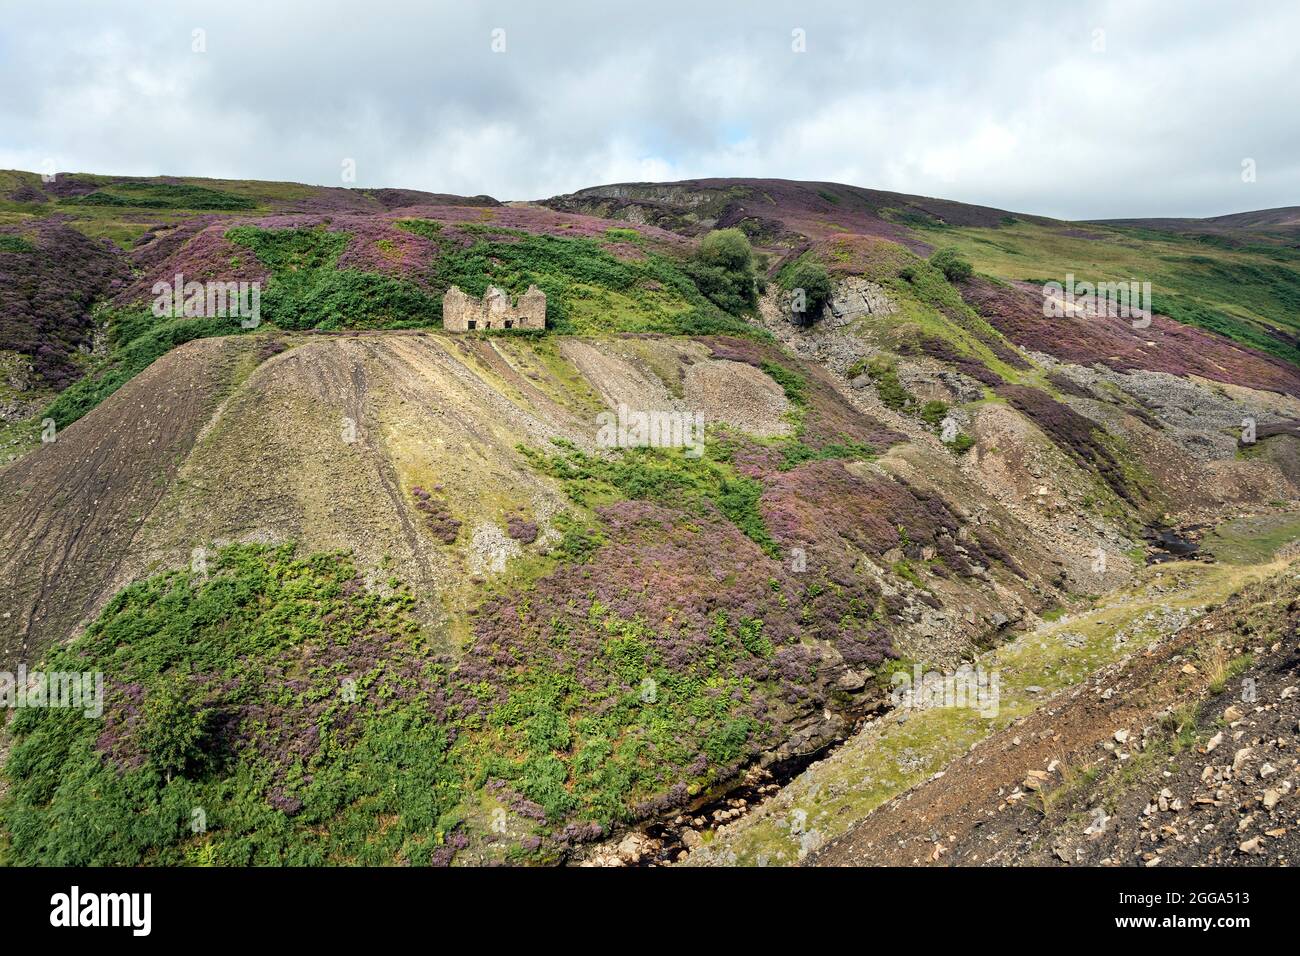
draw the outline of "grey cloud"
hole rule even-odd
[[[1079,3],[915,4],[662,1],[654,4],[500,2],[491,4],[318,0],[160,4],[152,0],[51,0],[8,9],[0,34],[0,166],[35,169],[48,157],[61,169],[134,174],[168,173],[338,183],[343,158],[356,159],[359,183],[530,199],[620,179],[745,175],[837,180],[1072,218],[1150,215],[1207,215],[1300,202],[1300,141],[1293,107],[1300,87],[1299,8],[1289,3]],[[1243,184],[1239,164],[1254,158],[1259,180]],[[494,29],[505,29],[506,53],[493,53],[489,43]],[[194,29],[206,30],[206,53],[190,52]],[[807,53],[790,49],[794,29],[806,31]]]

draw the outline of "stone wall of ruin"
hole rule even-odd
[[[476,299],[452,285],[443,297],[443,325],[445,330],[456,332],[485,329],[545,329],[546,295],[533,284],[513,305],[507,292],[491,285],[482,299]]]

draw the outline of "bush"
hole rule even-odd
[[[930,264],[942,272],[949,282],[959,282],[970,278],[973,273],[973,268],[970,263],[961,257],[955,249],[947,248],[936,251],[930,258]]]
[[[920,416],[929,426],[937,428],[947,414],[948,406],[944,402],[937,400],[926,401],[920,411]]]
[[[975,444],[974,439],[969,435],[963,432],[959,432],[953,440],[947,444],[950,450],[957,455],[962,455],[969,451]]]
[[[214,712],[196,702],[184,676],[173,674],[163,679],[158,687],[146,698],[142,714],[141,745],[153,765],[170,781],[174,776],[201,771],[209,760],[209,748]]]
[[[875,385],[881,401],[888,407],[897,411],[911,411],[915,406],[918,399],[901,383],[894,363],[878,354],[866,363],[865,370]]]
[[[803,260],[794,265],[785,276],[782,283],[787,290],[803,289],[804,295],[804,316],[815,316],[831,296],[832,288],[830,277],[825,267],[820,262]]]
[[[685,270],[702,293],[712,302],[729,313],[736,314],[755,308],[757,301],[752,246],[742,230],[732,228],[711,232],[702,239],[694,255],[685,265]]]

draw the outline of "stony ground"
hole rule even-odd
[[[1300,574],[1292,568],[1231,596],[1216,609],[1192,618],[1166,639],[1158,640],[976,746],[933,778],[882,806],[860,826],[808,857],[812,865],[1293,865],[1300,840],[1300,808],[1293,793],[1300,780],[1300,650],[1296,630],[1300,617]]]

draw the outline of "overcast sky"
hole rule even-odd
[[[757,176],[836,181],[1069,218],[1210,215],[1300,203],[1300,2],[950,2],[946,4],[753,0],[450,2],[439,0],[42,0],[6,4],[0,26],[0,168],[275,179],[343,186],[344,160],[355,160],[355,185],[407,187],[510,199],[540,198],[608,182],[716,176]],[[1254,160],[1255,182],[1242,181],[1245,160]]]

